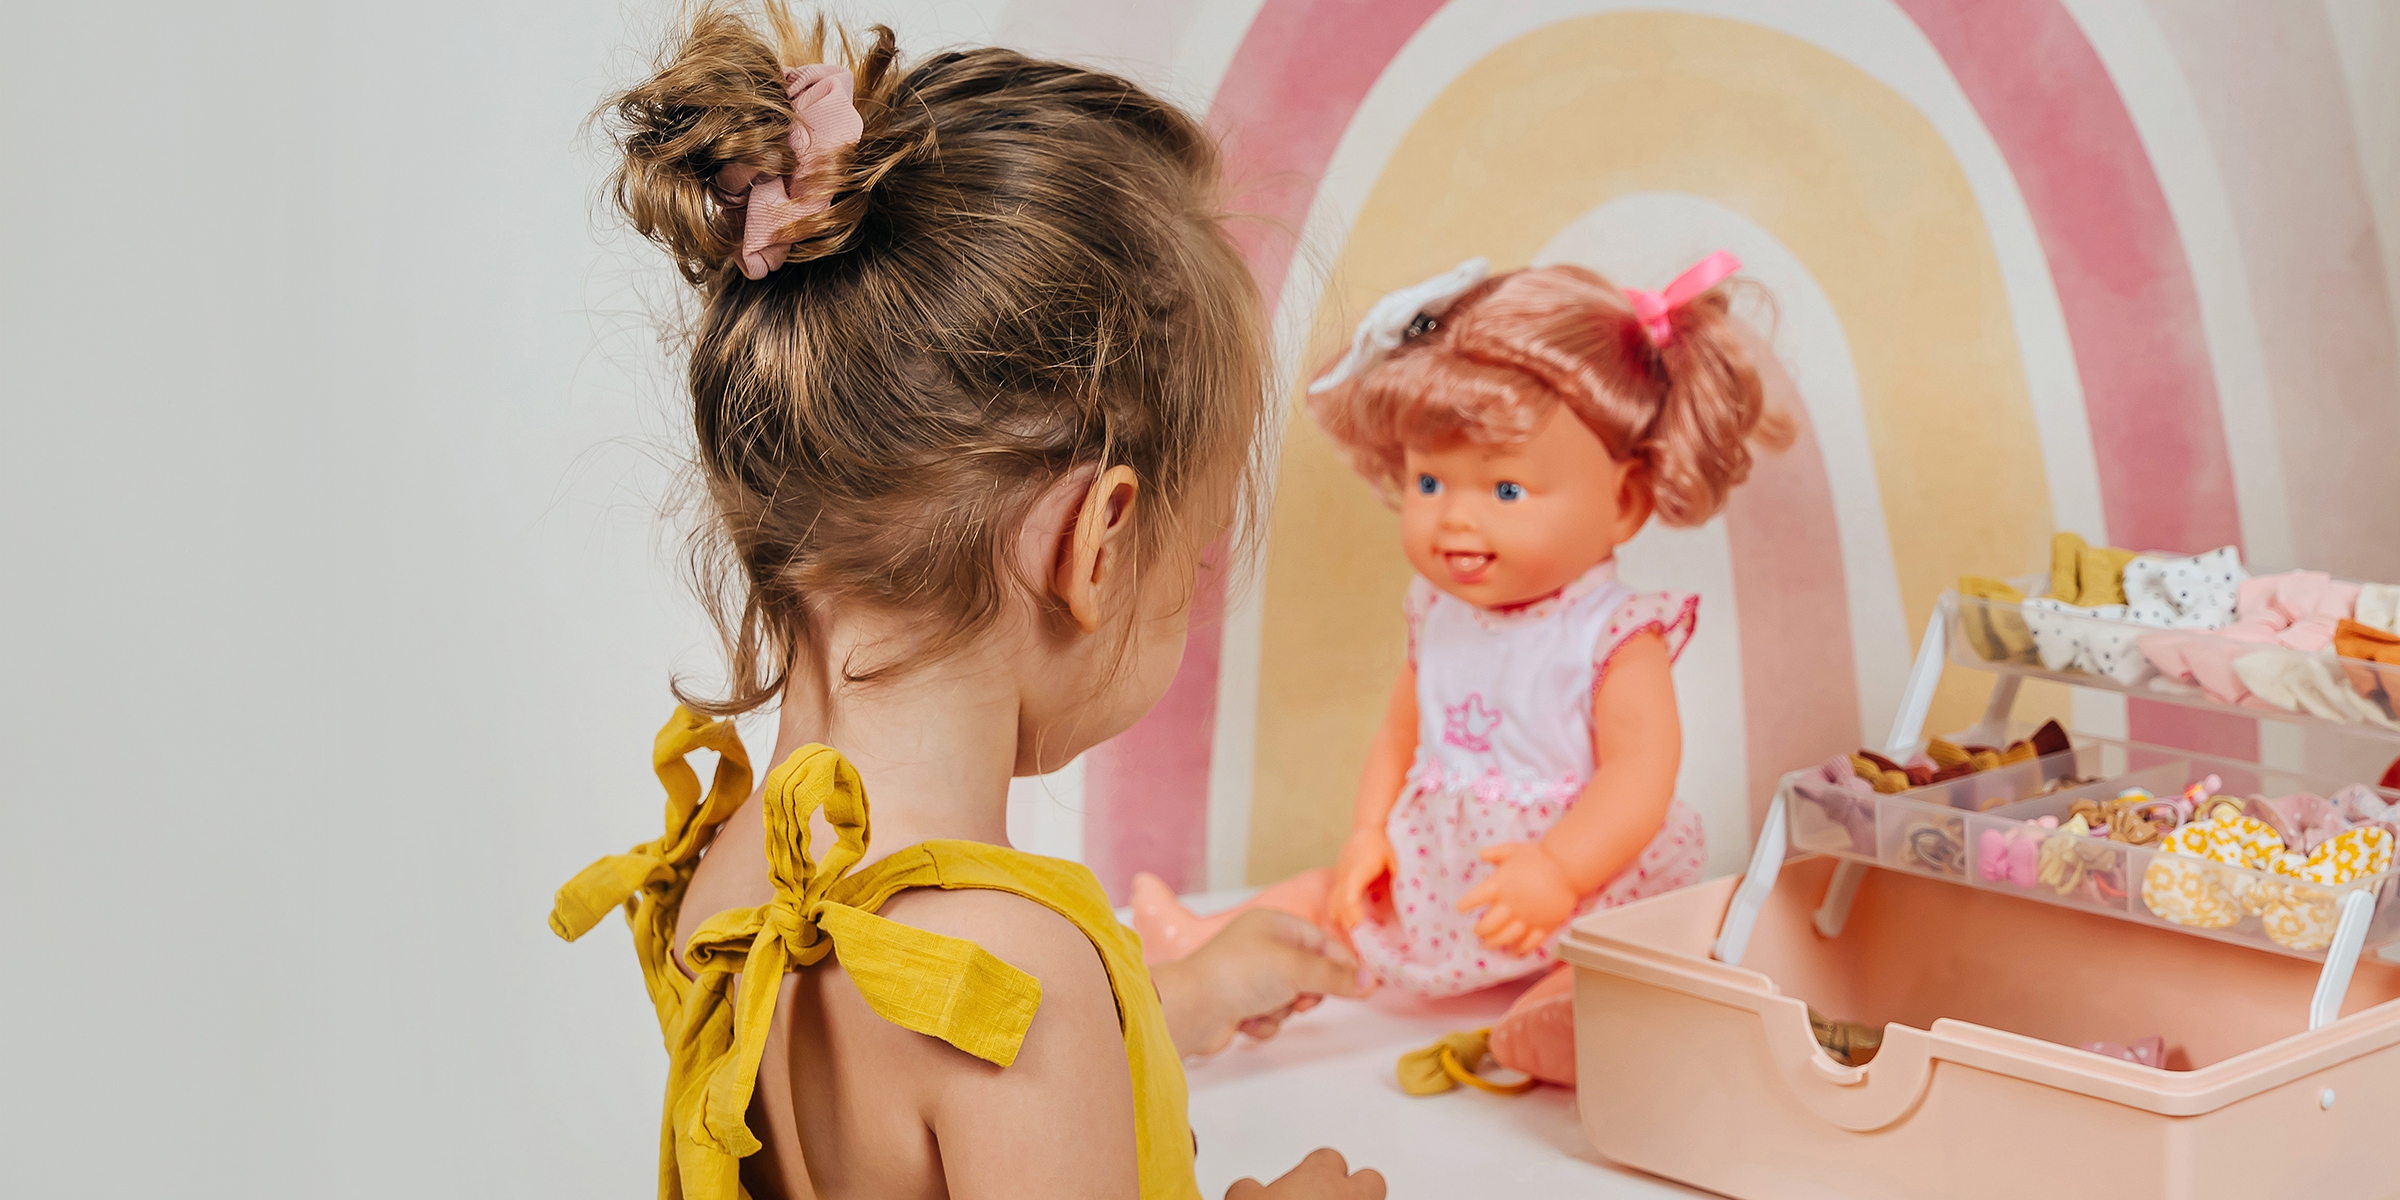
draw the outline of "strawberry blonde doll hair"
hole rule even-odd
[[[1252,278],[1221,224],[1218,148],[1191,116],[1118,76],[992,49],[947,52],[905,65],[883,26],[857,46],[769,0],[757,13],[711,3],[694,10],[649,79],[606,102],[599,115],[623,153],[612,195],[635,229],[667,250],[698,295],[697,320],[685,334],[704,513],[690,555],[730,663],[724,696],[676,695],[699,712],[737,715],[771,702],[829,606],[865,606],[914,618],[921,659],[956,647],[996,620],[1013,579],[1006,550],[1040,494],[1069,473],[1129,465],[1144,491],[1134,563],[1196,552],[1230,501],[1240,530],[1259,478],[1252,454],[1264,415],[1264,328]],[[894,667],[842,663],[841,678],[862,682]]]
[[[1502,445],[1529,437],[1556,405],[1565,404],[1619,461],[1634,460],[1647,471],[1658,517],[1670,526],[1700,525],[1714,515],[1752,467],[1751,444],[1781,450],[1793,440],[1791,419],[1766,407],[1761,380],[1720,279],[1739,264],[1720,252],[1659,296],[1629,292],[1589,269],[1565,265],[1520,270],[1480,282],[1480,260],[1461,266],[1453,299],[1439,281],[1427,281],[1437,310],[1396,314],[1408,323],[1395,348],[1368,362],[1358,350],[1321,376],[1309,399],[1313,415],[1357,471],[1394,504],[1403,485],[1405,447],[1457,441]],[[1704,281],[1694,295],[1677,294],[1687,281]]]

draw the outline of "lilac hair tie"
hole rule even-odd
[[[1720,250],[1709,255],[1674,279],[1665,289],[1655,292],[1629,288],[1624,290],[1635,316],[1654,346],[1663,347],[1673,339],[1673,329],[1670,317],[1673,311],[1705,293],[1741,268],[1741,262],[1731,252]]]
[[[739,265],[745,278],[760,279],[783,264],[793,240],[778,235],[794,223],[828,208],[831,189],[815,178],[840,149],[854,145],[863,133],[863,121],[853,102],[853,74],[845,67],[823,63],[785,69],[783,76],[794,116],[788,143],[796,160],[789,175],[780,175],[747,164],[728,164],[714,180],[718,200],[728,208],[746,208]]]

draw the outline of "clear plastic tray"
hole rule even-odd
[[[2135,786],[2166,798],[2211,774],[2219,776],[2218,794],[2239,796],[2307,791],[2329,796],[2345,784],[2252,764],[2137,743],[2079,736],[2069,751],[1898,793],[1846,799],[1808,787],[1814,768],[1785,776],[1782,783],[1791,852],[1824,854],[2320,961],[2338,899],[2351,890],[2374,889],[2378,900],[2365,945],[2374,948],[2400,939],[2400,869],[2331,887],[2092,837],[2079,837],[2037,824],[2045,815],[2065,823],[2076,798],[2110,799]],[[2181,886],[2185,879],[2223,895],[2240,918],[2214,928],[2172,919],[2182,908],[2167,896],[2163,916],[2143,896],[2155,866],[2163,886]],[[2035,794],[2062,777],[2095,780],[2043,795]],[[2244,902],[2254,895],[2267,902],[2254,912]],[[1996,840],[1997,858],[1984,854],[1987,838]],[[2385,799],[2400,803],[2400,792],[2381,791]]]
[[[1815,768],[1786,775],[1782,780],[1792,853],[1823,852],[1954,881],[1965,878],[1965,815],[1995,810],[2034,796],[2052,781],[2064,778],[2101,778],[2130,769],[2126,743],[2087,737],[2067,751],[1904,791],[1867,797],[1818,791],[1808,783]],[[1947,854],[1935,835],[1948,837]]]
[[[2355,732],[2400,742],[2400,667],[2252,642],[2204,630],[2169,630],[2095,617],[2084,610],[2002,602],[1948,592],[1940,601],[1951,661],[1963,666],[2029,676],[2250,717],[2342,726]],[[2027,579],[2025,591],[2039,590],[2047,581]]]

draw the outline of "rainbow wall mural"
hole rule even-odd
[[[1681,792],[1708,820],[1714,871],[1736,870],[1777,774],[1882,735],[1935,597],[1958,576],[2039,569],[2054,528],[2143,549],[2198,550],[2235,542],[2260,570],[2305,565],[2352,577],[2400,581],[2400,375],[2395,365],[2394,264],[2358,147],[2400,121],[2354,110],[2331,8],[2308,0],[1726,0],[1633,4],[1564,0],[1253,0],[1159,5],[1127,38],[1177,47],[1177,83],[1203,89],[1241,186],[1245,245],[1274,313],[1289,395],[1378,294],[1482,253],[1499,267],[1567,261],[1650,287],[1714,247],[1733,248],[1759,286],[1741,310],[1770,333],[1800,389],[1800,443],[1764,462],[1724,515],[1698,530],[1650,529],[1621,553],[1629,581],[1702,593],[1700,632],[1676,672],[1687,740]],[[1140,868],[1192,890],[1264,881],[1331,860],[1402,641],[1397,601],[1407,579],[1391,518],[1294,406],[1278,464],[1264,558],[1245,587],[1210,581],[1182,673],[1156,713],[1078,767],[1082,854],[1114,890]],[[2337,746],[2185,710],[2029,689],[2019,710],[2071,716],[2085,728],[2343,770]],[[1945,680],[1932,725],[1957,728],[1979,711],[1985,679],[1961,672]],[[1032,32],[1077,7],[1055,3],[1009,11]]]

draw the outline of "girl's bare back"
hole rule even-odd
[[[958,1177],[983,1181],[975,1195],[1131,1195],[1137,1190],[1130,1074],[1108,976],[1090,942],[1063,916],[1030,900],[999,891],[916,889],[894,896],[878,913],[899,923],[971,941],[1042,981],[1042,1002],[1015,1062],[1003,1069],[885,1019],[867,1004],[834,953],[822,964],[784,976],[749,1110],[749,1128],[763,1145],[741,1165],[742,1183],[759,1200],[812,1200],[820,1194],[865,1200],[928,1200],[948,1196]],[[714,913],[772,900],[759,798],[754,796],[724,824],[686,891],[674,939],[678,963],[692,932]],[[1060,1142],[1073,1141],[1072,1179],[1051,1178]],[[1038,1094],[1042,1111],[1028,1111],[1022,1099]]]

